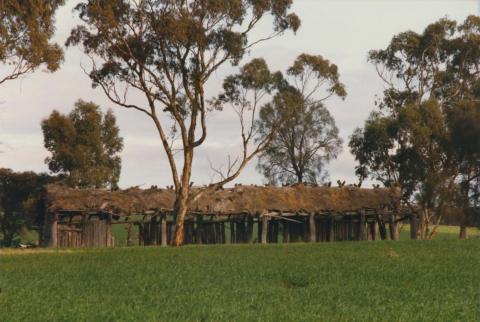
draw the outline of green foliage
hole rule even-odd
[[[107,321],[111,320],[134,321],[400,321],[477,321],[480,313],[478,304],[480,296],[478,277],[480,240],[440,240],[436,241],[352,242],[325,244],[287,244],[269,245],[197,246],[165,249],[160,247],[61,251],[51,253],[0,255],[0,283],[2,290],[0,297],[0,320],[33,320],[41,321],[64,320]]]
[[[328,175],[324,168],[325,164],[336,157],[341,152],[342,142],[338,135],[338,129],[333,118],[322,102],[334,95],[344,98],[346,94],[344,86],[340,81],[337,66],[320,56],[301,54],[287,72],[287,78],[277,84],[278,91],[273,100],[260,109],[260,118],[257,124],[257,140],[264,140],[273,132],[275,133],[272,140],[260,156],[259,163],[257,167],[270,184],[310,183],[315,184],[323,179]],[[319,95],[320,90],[325,90],[324,96]]]
[[[239,73],[226,78],[223,85],[224,91],[212,105],[219,110],[227,103],[231,105],[240,119],[244,152],[248,147],[253,137],[259,144],[256,151],[260,152],[259,169],[270,184],[299,182],[316,183],[326,175],[324,164],[337,156],[341,149],[342,142],[338,135],[338,130],[332,117],[322,102],[333,95],[343,98],[347,95],[344,86],[340,81],[337,66],[320,56],[301,54],[287,71],[285,76],[280,72],[271,72],[264,59],[255,59],[243,66]]]
[[[110,110],[103,114],[99,106],[93,103],[80,100],[75,103],[75,109],[68,115],[63,115],[57,111],[53,111],[49,118],[42,121],[45,148],[53,154],[45,160],[50,170],[65,177],[68,184],[72,186],[97,188],[104,187],[116,188],[120,176],[121,166],[121,159],[118,154],[123,148],[123,139],[119,136],[119,132],[113,112]]]
[[[370,177],[388,186],[398,185],[403,188],[405,202],[415,198],[420,202],[426,228],[424,232],[428,236],[428,224],[440,222],[443,209],[450,206],[466,209],[479,203],[478,184],[480,173],[480,155],[477,149],[480,131],[477,102],[480,97],[478,71],[480,67],[480,17],[470,16],[461,24],[444,18],[430,25],[420,34],[410,31],[396,35],[386,49],[371,51],[368,58],[376,67],[379,75],[387,85],[377,111],[373,112],[362,129],[357,129],[350,139],[350,148],[359,163],[356,169],[357,175],[362,179]]]
[[[4,168],[0,170],[0,231],[3,238],[2,242],[3,246],[11,246],[15,238],[24,230],[38,226],[42,220],[41,215],[39,200],[44,185],[55,181],[56,178],[43,174],[37,174],[33,172],[22,172],[16,173],[9,169]]]
[[[60,6],[64,4],[65,0],[1,0],[0,5],[0,63],[6,64],[9,69],[7,75],[0,75],[0,84],[8,80],[13,79],[32,71],[44,64],[49,71],[54,71],[58,69],[59,65],[63,58],[63,52],[59,45],[50,41],[53,36],[55,30],[54,25],[55,12]]]

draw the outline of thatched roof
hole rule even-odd
[[[364,189],[353,187],[332,188],[320,187],[310,187],[299,185],[287,187],[266,187],[240,186],[233,188],[206,192],[195,202],[190,205],[190,212],[223,215],[232,215],[244,213],[252,215],[266,211],[280,211],[284,213],[293,213],[297,212],[314,213],[329,211],[343,212],[356,211],[363,209],[382,209],[386,207],[392,208],[399,204],[400,196],[400,189]],[[153,210],[172,210],[175,198],[173,190],[163,189],[153,189],[143,190],[136,188],[111,192],[102,190],[73,189],[58,185],[49,185],[46,190],[46,205],[49,212],[88,210],[102,210],[121,215],[138,214]]]

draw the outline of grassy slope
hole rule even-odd
[[[170,248],[132,248],[15,255],[0,255],[0,321],[27,320],[84,320],[95,321],[118,320],[190,320],[262,320],[327,321],[350,320],[375,321],[420,320],[425,321],[480,320],[480,239],[463,241],[451,240],[383,242],[360,242],[325,244],[252,245]]]

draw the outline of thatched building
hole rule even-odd
[[[353,187],[332,188],[297,185],[288,187],[270,187],[242,186],[214,191],[207,191],[197,200],[191,203],[185,225],[185,242],[203,244],[211,243],[292,242],[301,241],[310,242],[344,240],[387,239],[389,234],[391,239],[397,239],[396,223],[408,216],[399,212],[400,193],[399,189],[364,189]],[[132,244],[132,229],[136,228],[139,244],[146,245],[158,244],[167,245],[173,236],[174,226],[174,219],[172,215],[175,197],[174,191],[167,189],[152,189],[144,190],[136,188],[117,191],[73,189],[58,185],[47,186],[44,199],[45,207],[45,220],[43,232],[44,245],[74,247],[113,246],[112,225],[124,224],[128,227],[127,241]],[[203,188],[193,188],[194,192]]]

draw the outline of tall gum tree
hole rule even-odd
[[[263,139],[272,132],[273,128],[278,126],[277,120],[285,118],[285,122],[281,124],[269,146],[260,155],[258,167],[270,184],[278,184],[305,183],[316,184],[327,176],[323,164],[336,157],[341,150],[342,142],[338,135],[338,129],[333,118],[323,103],[332,96],[335,95],[343,99],[346,95],[345,87],[339,80],[338,66],[320,56],[301,54],[294,62],[286,74],[284,87],[280,89],[274,100],[261,108],[258,124],[258,139]]]
[[[169,162],[176,195],[175,209],[176,225],[174,245],[182,245],[184,237],[184,221],[190,202],[201,195],[204,190],[193,192],[190,186],[195,149],[202,145],[207,137],[208,122],[206,116],[209,109],[205,84],[213,73],[226,63],[238,64],[247,51],[257,44],[281,35],[288,30],[296,31],[300,25],[300,19],[294,14],[289,12],[293,0],[135,0],[88,0],[79,4],[76,8],[83,23],[73,30],[66,45],[80,45],[85,53],[91,57],[92,68],[89,74],[94,86],[100,87],[108,98],[118,106],[142,112],[152,120],[156,128]],[[260,39],[250,39],[251,32],[265,16],[270,16],[273,24],[272,32]],[[236,178],[257,149],[245,156],[233,172],[218,182],[210,184],[209,189],[216,189]],[[169,133],[169,129],[174,129],[173,133],[179,133],[182,160],[178,161],[174,158],[171,138],[176,134]],[[139,91],[145,99],[144,105],[134,104],[129,98],[130,91]]]
[[[60,6],[64,4],[64,0],[1,0],[0,5],[0,64],[3,65],[0,69],[0,85],[10,80],[16,79],[24,75],[33,71],[41,66],[45,66],[47,70],[52,72],[58,69],[63,58],[63,52],[58,44],[51,42],[55,29],[54,25],[55,21],[55,12]]]
[[[370,51],[369,58],[376,68],[379,76],[387,87],[378,103],[379,109],[373,112],[363,128],[355,131],[350,140],[350,147],[359,164],[356,169],[360,178],[371,177],[389,186],[398,185],[402,187],[405,201],[417,200],[421,207],[421,221],[420,238],[430,238],[434,235],[446,206],[458,207],[460,201],[460,208],[466,208],[478,201],[479,156],[475,146],[478,123],[468,121],[467,112],[473,120],[478,117],[475,112],[480,96],[480,17],[470,16],[462,23],[447,19],[442,19],[427,26],[422,33],[407,31],[394,36],[386,49]],[[472,128],[463,135],[459,129],[468,125]],[[459,193],[464,196],[456,198]]]
[[[116,189],[121,170],[121,159],[119,154],[123,148],[123,139],[119,134],[119,129],[116,124],[116,118],[111,109],[104,114],[98,105],[80,100],[75,103],[75,108],[67,115],[62,114],[55,110],[41,123],[44,139],[44,146],[51,154],[45,161],[51,172],[63,177],[69,186],[84,188],[107,188]]]

